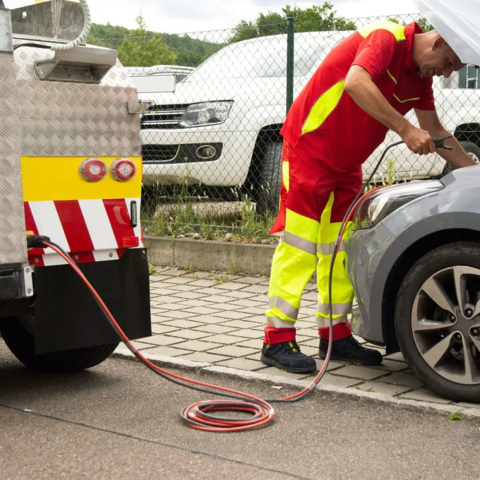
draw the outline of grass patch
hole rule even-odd
[[[149,264],[149,275],[154,276],[156,276],[157,275],[156,270],[156,266]]]
[[[449,419],[452,421],[458,421],[462,419],[460,412],[454,412],[456,413],[449,414]]]
[[[257,215],[255,205],[248,196],[238,197],[236,202],[213,202],[186,194],[186,189],[181,189],[177,195],[172,195],[157,204],[154,210],[150,208],[143,208],[142,221],[146,234],[154,236],[178,238],[191,237],[198,232],[203,240],[224,240],[239,243],[243,242],[256,243],[277,243],[278,239],[269,233],[275,219],[274,215],[268,213]],[[231,268],[232,272],[236,270],[234,263]]]
[[[226,277],[227,276],[221,275],[215,279],[215,285],[221,285],[228,281],[228,278]]]

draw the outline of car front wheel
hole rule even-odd
[[[395,325],[400,348],[411,369],[426,386],[443,397],[456,401],[466,401],[475,402],[480,400],[480,242],[456,242],[438,248],[423,256],[410,270],[403,281],[396,301],[395,318]]]

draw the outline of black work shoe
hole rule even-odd
[[[290,342],[284,342],[274,345],[264,344],[262,349],[261,360],[264,364],[277,367],[278,368],[293,373],[304,373],[314,371],[316,370],[316,361],[311,357],[301,353],[300,348],[294,340]]]
[[[364,347],[352,336],[349,336],[333,342],[331,356],[331,360],[341,361],[351,363],[372,366],[376,366],[382,364],[382,355],[376,350]],[[319,355],[321,359],[325,359],[329,342],[325,339],[321,338],[320,340]]]

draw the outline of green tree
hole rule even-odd
[[[434,29],[434,26],[429,23],[426,18],[422,17],[417,22],[424,32],[426,32],[430,31]]]
[[[129,31],[128,35],[126,36],[118,49],[118,55],[119,59],[124,66],[132,66],[147,67],[162,64],[167,65],[176,63],[176,54],[170,50],[163,40],[161,33],[147,34],[145,21],[142,15],[139,15],[136,20],[138,25],[137,29]]]
[[[233,43],[246,40],[260,36],[256,24],[250,21],[246,21],[242,20],[235,29],[235,35],[231,38],[230,43]]]
[[[427,32],[434,29],[433,25],[429,24],[426,18],[422,17],[417,21],[417,22],[424,32]],[[388,18],[388,20],[403,26],[404,26],[408,25],[398,17],[393,17],[395,18]]]
[[[271,12],[265,14],[260,14],[254,22],[242,20],[236,27],[234,36],[231,38],[230,43],[236,42],[262,36],[282,34],[286,33],[286,22],[288,17],[293,17],[295,20],[295,31],[300,32],[323,31],[335,31],[356,30],[356,23],[343,17],[338,17],[333,5],[326,0],[323,5],[316,5],[303,9],[296,6],[292,6],[288,5],[282,9],[282,14]]]
[[[323,31],[336,31],[357,30],[356,23],[343,17],[336,17],[337,12],[332,4],[327,1],[322,5],[315,5],[309,8],[302,10],[296,6],[292,7],[288,4],[283,10],[286,17],[291,17],[295,18],[295,30],[298,32]]]

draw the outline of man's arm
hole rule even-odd
[[[428,132],[414,126],[390,105],[373,81],[369,73],[363,68],[357,65],[353,65],[350,69],[345,82],[345,90],[364,111],[390,129],[397,133],[405,142],[409,149],[415,153],[422,154],[427,154],[435,151],[435,146],[432,140],[431,136]]]
[[[445,140],[445,145],[452,147],[453,150],[438,149],[436,151],[443,159],[457,168],[476,165],[474,161],[465,151],[458,142],[456,138]],[[443,126],[435,110],[422,110],[414,109],[421,128],[429,132],[431,136],[441,138],[452,135]]]

